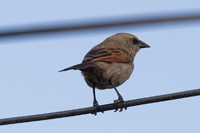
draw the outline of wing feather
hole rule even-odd
[[[89,51],[86,55],[83,60],[83,63],[88,62],[95,62],[99,61],[111,63],[111,62],[124,63],[129,63],[133,62],[133,58],[131,54],[132,53],[130,53],[124,49],[120,48],[111,48],[105,49],[107,48],[100,48],[102,49],[97,49]]]

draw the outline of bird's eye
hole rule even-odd
[[[139,42],[136,38],[132,38],[133,43],[136,44]]]

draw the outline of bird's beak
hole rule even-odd
[[[139,42],[139,47],[142,48],[146,48],[151,47],[149,45],[142,41]]]

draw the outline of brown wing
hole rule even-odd
[[[101,48],[103,49],[92,50],[87,53],[82,62],[84,63],[85,62],[95,62],[99,61],[106,62],[110,62],[125,63],[129,63],[133,62],[133,58],[130,53],[125,50],[121,48],[107,48],[109,49]]]

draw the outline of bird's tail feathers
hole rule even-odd
[[[59,71],[60,72],[70,70],[72,69],[77,70],[83,70],[90,67],[94,67],[97,65],[94,63],[81,63],[76,65],[75,65],[64,69]]]

